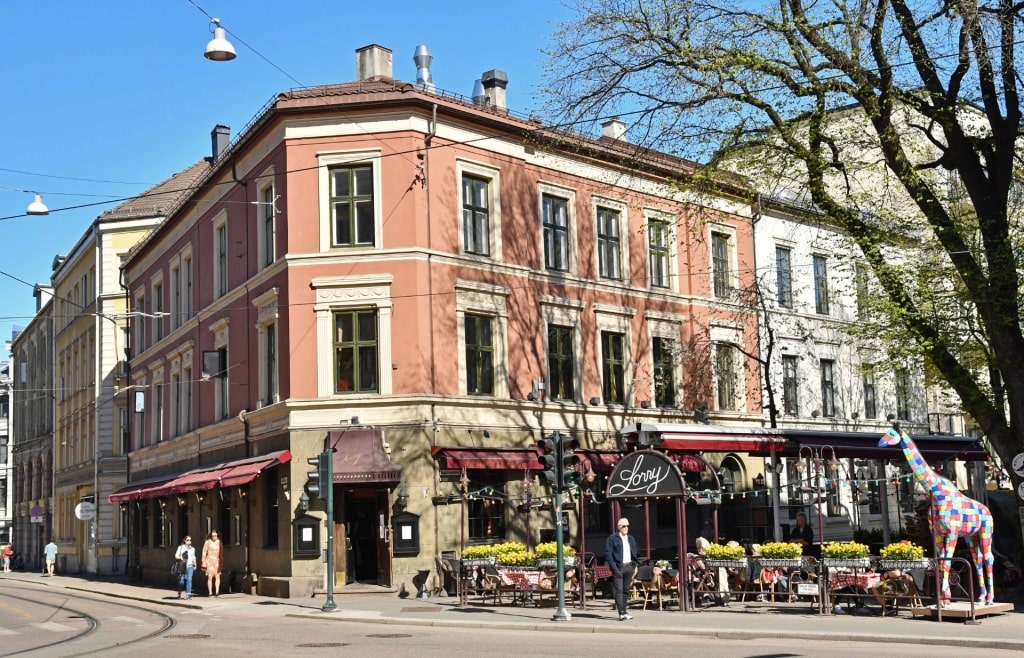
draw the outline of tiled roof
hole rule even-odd
[[[195,163],[154,186],[100,215],[99,220],[154,217],[164,214],[191,191],[198,180],[210,170],[211,164],[205,159]]]

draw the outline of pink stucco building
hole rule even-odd
[[[756,316],[735,295],[753,276],[752,224],[740,184],[725,180],[712,193],[691,184],[694,163],[634,148],[622,138],[622,121],[608,121],[599,140],[547,128],[504,107],[505,73],[493,69],[482,76],[483,95],[471,100],[393,79],[390,50],[370,45],[357,52],[357,81],[278,94],[233,141],[222,126],[214,131],[210,172],[124,262],[133,320],[130,383],[134,387],[129,484],[110,499],[130,509],[132,565],[159,579],[183,532],[200,538],[216,528],[226,541],[231,584],[281,596],[305,595],[324,581],[319,546],[304,556],[295,519],[325,516],[321,500],[302,504],[308,457],[333,444],[337,581],[397,585],[468,542],[518,540],[536,544],[551,519],[520,506],[526,495],[545,501],[532,446],[555,429],[579,438],[586,462],[600,477],[618,446],[621,427],[635,422],[690,422],[705,411],[719,424],[759,419],[758,374],[737,348],[756,353]],[[569,542],[579,545],[581,530],[602,541],[609,524],[600,505],[570,518]],[[464,472],[474,499],[449,505]],[[742,456],[733,456],[735,471],[743,475]]]

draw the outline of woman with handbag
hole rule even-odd
[[[195,569],[197,563],[195,549],[192,545],[192,537],[186,536],[176,551],[175,558],[179,563],[179,570],[177,590],[177,598],[181,599],[181,592],[184,587],[187,599],[192,599],[192,582]]]

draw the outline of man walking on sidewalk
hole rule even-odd
[[[620,621],[632,619],[627,610],[628,599],[634,575],[637,552],[637,545],[635,539],[628,534],[629,522],[627,518],[620,518],[617,524],[618,532],[610,535],[606,542],[605,555],[606,561],[613,574],[613,586],[615,601]]]
[[[44,554],[47,572],[47,576],[52,577],[54,574],[55,565],[58,547],[53,540],[53,538],[51,538],[49,543],[44,548]]]

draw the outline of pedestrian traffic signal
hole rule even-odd
[[[561,491],[566,491],[577,485],[579,479],[579,475],[578,467],[580,463],[580,459],[579,455],[575,454],[575,450],[579,448],[579,442],[577,439],[562,435],[559,444],[559,480],[558,489]]]
[[[326,500],[328,489],[331,485],[330,476],[332,452],[326,451],[314,457],[307,458],[307,463],[312,466],[316,466],[316,470],[307,472],[307,480],[305,486],[306,492],[312,497]]]
[[[557,490],[558,482],[558,467],[559,463],[557,451],[558,449],[558,443],[554,437],[547,437],[538,442],[537,447],[540,454],[538,460],[543,469],[543,477],[550,487]]]

